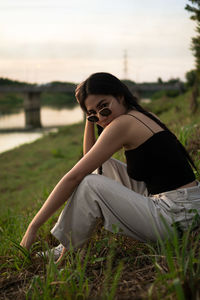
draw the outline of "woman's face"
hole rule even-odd
[[[89,94],[85,101],[85,105],[87,110],[87,117],[90,116],[94,116],[98,117],[98,121],[95,123],[97,124],[104,128],[109,124],[117,117],[127,112],[127,108],[124,106],[123,101],[123,97],[119,97],[115,98],[114,96],[110,95],[95,95],[91,94],[90,96]],[[110,114],[106,116],[102,116],[101,112],[103,108],[107,108],[110,110]]]

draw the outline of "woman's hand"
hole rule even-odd
[[[28,250],[30,249],[36,238],[36,236],[37,230],[32,227],[28,227],[28,228],[24,236],[23,237],[22,241],[21,241],[20,245]]]

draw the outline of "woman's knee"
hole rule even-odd
[[[100,193],[102,195],[111,190],[113,189],[111,187],[114,182],[113,180],[104,176],[95,174],[91,174],[84,177],[84,178],[79,185],[76,191],[76,195],[79,197],[88,198],[93,198],[97,199],[96,195],[98,194],[99,197]]]
[[[82,194],[89,196],[94,196],[94,194],[98,194],[98,195],[103,193],[107,190],[110,190],[111,186],[111,184],[114,182],[111,179],[101,175],[95,174],[92,174],[85,176],[83,180],[81,182],[78,188],[78,191],[82,197],[84,195]]]
[[[86,176],[85,176],[79,185],[79,188],[82,189],[90,189],[92,187],[97,186],[97,185],[99,181],[102,176],[97,174],[90,174]]]
[[[101,194],[103,190],[103,182],[102,180],[104,176],[92,174],[85,176],[84,178],[79,185],[75,193],[74,192],[73,202],[75,206],[83,212],[84,212],[86,208],[89,208],[85,211],[89,212],[91,210],[98,211],[98,207],[97,203],[99,199],[99,194]]]

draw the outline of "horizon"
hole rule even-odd
[[[28,84],[33,85],[47,85],[51,83],[57,83],[75,84],[75,85],[80,83],[81,82],[64,81],[61,80],[51,81],[45,83],[41,83],[27,82],[16,79],[14,79],[6,77],[0,77],[0,79],[7,80],[14,82],[16,81],[16,82]],[[166,81],[162,80],[164,81],[161,83],[158,82],[158,80],[154,81],[151,81],[137,82],[130,79],[120,79],[123,81],[129,81],[135,84],[164,84],[168,83],[171,84],[167,81],[174,80],[180,80],[180,83],[186,83],[186,80],[183,80],[183,81],[179,78],[168,78],[170,79]]]
[[[0,77],[31,83],[43,84],[54,81],[75,82],[81,82],[91,74],[102,71],[111,73],[121,79],[128,79],[138,83],[145,82],[156,82],[159,77],[165,82],[175,77],[185,81],[185,73],[193,69],[195,65],[195,60],[190,49],[192,37],[196,36],[195,29],[196,23],[190,19],[190,14],[184,9],[188,1],[182,0],[176,0],[175,4],[173,0],[152,0],[150,4],[148,0],[126,0],[122,1],[118,0],[101,0],[101,2],[97,0],[74,0],[73,3],[65,0],[32,0],[28,2],[24,0],[0,0]],[[127,54],[127,72],[124,71],[125,65],[125,50]]]

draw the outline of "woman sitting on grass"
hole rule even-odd
[[[30,223],[21,242],[22,246],[29,249],[35,240],[38,229],[67,201],[66,205],[59,218],[57,223],[51,232],[60,242],[63,246],[62,256],[71,245],[75,248],[80,248],[90,237],[98,219],[103,219],[105,228],[112,232],[115,225],[119,227],[121,233],[140,241],[155,241],[159,238],[165,239],[169,233],[166,226],[173,231],[173,223],[178,222],[181,230],[185,230],[191,225],[195,210],[200,213],[200,183],[196,181],[191,166],[195,167],[187,152],[174,135],[157,117],[143,109],[137,102],[136,98],[132,95],[127,86],[114,76],[107,73],[95,73],[79,85],[76,90],[76,98],[86,115],[86,120],[84,136],[84,156],[58,183],[42,207]],[[110,157],[121,148],[125,150],[127,165]],[[97,142],[95,138],[95,123],[103,130]],[[92,173],[101,166],[101,175]]]

